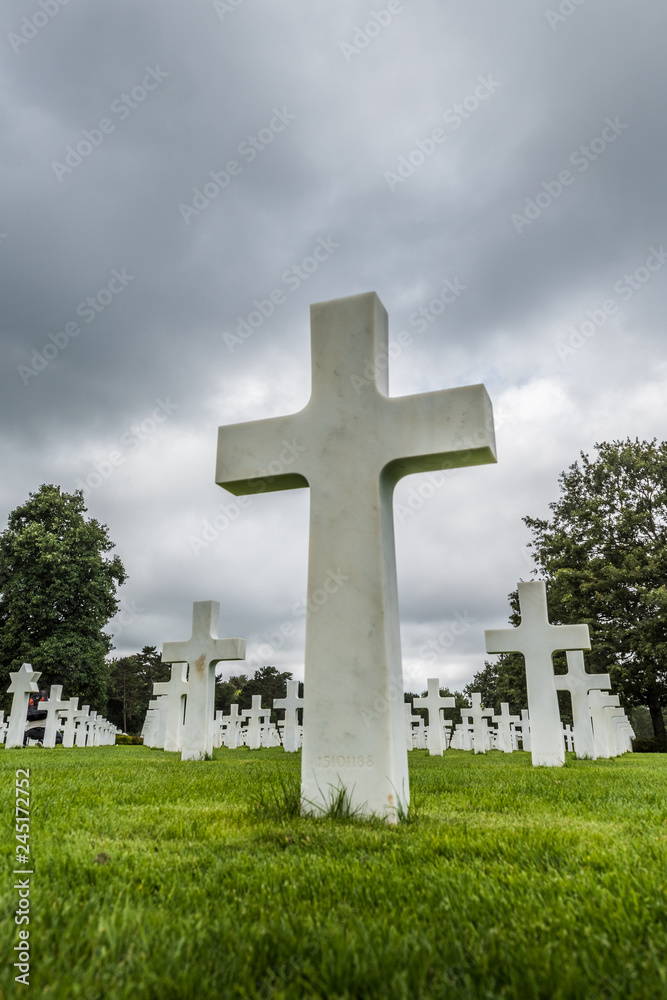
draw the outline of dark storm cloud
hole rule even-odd
[[[294,411],[309,398],[309,303],[375,289],[390,313],[390,338],[406,334],[391,366],[391,390],[404,393],[485,380],[495,403],[499,466],[461,471],[431,493],[423,477],[411,477],[396,489],[396,524],[406,673],[413,685],[435,668],[458,683],[482,664],[482,628],[506,620],[506,594],[530,569],[521,515],[544,513],[560,471],[597,440],[629,436],[665,438],[664,268],[646,269],[647,258],[667,242],[664,190],[665,8],[653,0],[636,9],[618,0],[447,4],[424,0],[404,4],[221,2],[9,3],[0,12],[3,150],[0,213],[2,285],[2,510],[7,513],[45,480],[71,490],[83,482],[91,514],[106,522],[130,573],[116,646],[123,652],[187,634],[192,599],[221,599],[223,629],[248,637],[249,654],[300,672],[309,497],[304,493],[270,494],[240,508],[212,482],[217,424]],[[332,248],[312,272],[302,267],[322,243]],[[459,615],[469,624],[451,645],[445,637]],[[288,639],[280,630],[286,622],[298,626]]]

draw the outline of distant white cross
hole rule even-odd
[[[90,709],[89,705],[83,705],[79,715],[79,720],[76,731],[75,738],[75,746],[80,747],[85,747],[88,729],[88,721]]]
[[[556,626],[549,623],[545,582],[518,583],[521,623],[517,628],[486,630],[486,650],[490,653],[519,652],[524,656],[529,710],[531,721],[532,762],[534,766],[561,766],[565,760],[561,723],[552,658],[555,651],[589,649],[590,645],[588,625],[570,625]]]
[[[472,749],[472,736],[473,726],[468,722],[464,721],[456,725],[454,735],[453,743],[456,749],[468,751]]]
[[[563,726],[563,733],[564,743],[567,751],[572,752],[575,748],[575,741],[572,726],[568,724]]]
[[[144,746],[154,748],[157,746],[157,738],[160,715],[159,709],[150,707],[151,703],[149,702],[142,730],[142,735]]]
[[[7,692],[13,694],[11,713],[8,722],[6,741],[6,748],[9,749],[23,746],[24,737],[30,694],[37,693],[39,689],[37,683],[42,673],[33,671],[31,664],[23,663],[19,670],[9,674],[11,682]]]
[[[375,363],[388,355],[387,315],[375,292],[317,304],[311,307],[312,396],[300,413],[225,427],[219,429],[216,482],[236,495],[310,487],[310,533],[306,638],[302,797],[304,811],[321,812],[327,808],[330,787],[346,788],[352,808],[397,820],[399,800],[407,807],[409,791],[402,702],[392,694],[403,689],[392,504],[394,485],[407,474],[496,462],[490,398],[482,385],[389,398],[386,366]],[[387,704],[386,710],[368,713],[376,702]]]
[[[426,726],[423,717],[419,716],[419,720],[414,729],[414,745],[416,749],[427,749],[426,738]]]
[[[65,720],[65,724],[63,732],[63,747],[69,748],[73,747],[76,728],[77,716],[79,714],[78,709],[79,697],[69,699],[66,710],[61,714]]]
[[[595,755],[601,758],[609,758],[617,755],[617,749],[614,730],[609,710],[621,711],[619,696],[608,692],[594,689],[589,692],[589,706],[593,723]]]
[[[168,705],[168,697],[164,695],[160,695],[149,701],[148,710],[154,712],[154,727],[151,731],[151,739],[147,745],[156,748],[164,749],[164,743],[166,732],[167,715]]]
[[[86,727],[86,741],[85,743],[86,747],[96,746],[97,716],[97,711],[91,711],[85,721]]]
[[[298,696],[299,681],[287,680],[286,685],[287,689],[285,698],[279,698],[273,699],[273,709],[284,709],[285,713],[284,724],[282,728],[283,744],[285,752],[297,752],[299,745],[298,720],[298,709],[303,707],[304,699]]]
[[[248,720],[248,724],[246,734],[246,745],[251,749],[259,749],[261,745],[261,729],[262,725],[267,725],[270,714],[270,709],[263,709],[261,705],[261,695],[253,695],[251,709],[243,711],[241,714],[243,718]]]
[[[565,675],[555,675],[555,685],[557,690],[568,690],[571,695],[573,719],[574,746],[577,757],[594,759],[596,755],[588,696],[589,692],[596,689],[607,690],[611,688],[611,681],[608,674],[591,674],[586,672],[583,651],[575,650],[566,652],[568,671]]]
[[[49,691],[49,696],[48,701],[42,701],[39,707],[41,711],[47,711],[47,716],[44,722],[45,734],[44,732],[43,748],[54,748],[56,744],[56,735],[58,728],[59,718],[69,706],[69,702],[61,700],[62,692],[62,685],[51,685]]]
[[[239,713],[239,706],[237,702],[230,705],[230,715],[222,718],[225,725],[224,744],[227,748],[234,749],[238,749],[243,718]]]
[[[223,721],[224,712],[221,710],[217,710],[215,714],[213,730],[213,744],[214,748],[220,748],[222,744],[223,734],[227,724]]]
[[[471,695],[471,707],[467,708],[461,709],[461,715],[464,722],[469,719],[472,726],[472,748],[475,754],[486,752],[487,744],[489,739],[488,726],[484,719],[490,719],[494,714],[492,709],[486,709],[481,706],[481,692],[473,692]]]
[[[421,697],[413,699],[413,708],[427,708],[428,718],[427,737],[428,741],[429,755],[442,755],[446,747],[441,710],[445,708],[455,708],[455,698],[450,696],[440,696],[440,682],[438,678],[427,678],[427,693],[425,697]]]
[[[413,705],[409,702],[404,702],[405,724],[406,747],[410,752],[414,747],[414,735],[413,724],[418,723],[423,718],[417,714],[413,714]]]
[[[182,760],[197,760],[212,755],[215,690],[215,665],[220,661],[245,659],[245,640],[240,638],[222,639],[217,637],[217,627],[220,606],[218,601],[202,601],[193,603],[192,635],[189,640],[180,642],[164,642],[161,660],[171,663],[188,663],[190,668],[188,677],[187,701],[182,741]]]
[[[616,745],[619,753],[632,752],[632,740],[635,734],[623,708],[611,708],[605,709],[610,715],[616,738]]]
[[[522,751],[531,752],[531,745],[530,722],[529,713],[527,709],[521,709],[521,731]]]
[[[170,752],[178,752],[182,750],[183,729],[186,707],[186,698],[188,690],[188,664],[184,662],[171,663],[170,681],[153,683],[153,694],[168,697],[166,714],[164,750]]]
[[[496,723],[498,727],[497,742],[497,749],[503,752],[508,753],[513,751],[512,738],[512,723],[520,723],[520,716],[512,716],[509,712],[509,703],[501,703],[501,715],[492,715],[492,722]]]

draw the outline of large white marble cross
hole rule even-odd
[[[13,694],[11,713],[9,718],[5,746],[9,749],[23,746],[24,737],[30,694],[38,692],[37,682],[42,672],[35,672],[30,663],[23,663],[19,670],[9,674],[11,682],[7,692]]]
[[[221,639],[216,635],[220,604],[216,601],[193,602],[193,615],[192,634],[189,640],[180,642],[167,642],[163,643],[162,660],[171,663],[187,662],[189,667],[186,712],[182,740],[181,760],[198,760],[212,755],[215,690],[215,666],[219,661],[245,659],[245,640],[240,638]]]
[[[286,752],[298,752],[299,744],[298,719],[298,709],[303,707],[304,700],[298,696],[299,681],[290,680],[286,681],[286,697],[273,699],[273,709],[284,709],[285,713],[284,724],[282,728],[283,747]]]
[[[446,746],[446,741],[441,714],[441,708],[455,708],[455,697],[446,696],[440,696],[440,682],[438,678],[427,678],[427,696],[415,698],[412,703],[414,708],[426,708],[428,712],[428,719],[427,736],[429,755],[437,755],[442,756]]]
[[[575,650],[566,652],[568,671],[565,675],[555,675],[555,685],[557,690],[568,690],[571,695],[573,718],[574,746],[577,758],[596,758],[592,721],[590,712],[588,695],[591,690],[607,690],[611,688],[611,681],[608,674],[590,674],[586,672],[583,651]]]
[[[153,693],[157,696],[167,696],[168,700],[167,704],[164,749],[169,752],[182,752],[183,729],[185,714],[187,708],[186,701],[188,690],[188,666],[186,662],[178,662],[171,665],[170,681],[153,683]]]
[[[561,766],[566,761],[552,656],[555,651],[590,649],[588,625],[570,625],[556,626],[549,623],[545,582],[533,582],[519,582],[518,587],[521,622],[517,628],[486,630],[486,650],[490,653],[519,652],[524,655],[531,730],[532,762],[534,766]]]
[[[385,360],[388,356],[387,315],[375,292],[311,305],[312,396],[305,408],[297,414],[223,427],[219,431],[216,482],[235,495],[310,487],[310,530],[306,637],[302,798],[304,812],[322,812],[329,804],[332,789],[346,788],[353,809],[397,819],[398,798],[407,806],[409,791],[402,702],[393,693],[403,689],[392,504],[393,486],[406,474],[496,462],[492,409],[483,385],[389,398]],[[380,701],[388,708],[365,719],[362,711]]]

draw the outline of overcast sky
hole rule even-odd
[[[390,339],[404,343],[390,365],[390,393],[398,395],[484,382],[494,404],[499,464],[403,479],[394,496],[405,687],[417,691],[429,675],[460,689],[484,663],[484,629],[507,623],[507,594],[532,571],[522,515],[544,516],[558,493],[558,474],[601,440],[667,438],[665,308],[667,230],[664,42],[667,10],[660,0],[552,0],[414,0],[408,3],[130,0],[5,0],[0,9],[2,150],[1,210],[2,342],[0,522],[44,482],[85,489],[89,514],[104,523],[128,572],[121,615],[111,624],[117,655],[189,636],[193,600],[221,602],[220,635],[246,637],[249,661],[224,665],[224,676],[269,663],[302,678],[308,534],[308,490],[275,492],[238,502],[214,482],[217,426],[297,411],[310,397],[309,303],[375,290],[389,313]],[[271,638],[288,622],[296,631],[281,643]]]

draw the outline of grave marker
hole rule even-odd
[[[555,675],[555,685],[557,690],[568,690],[571,694],[575,751],[578,758],[595,759],[595,749],[588,695],[591,690],[608,690],[611,686],[609,674],[591,674],[586,672],[583,651],[575,650],[566,652],[568,671],[566,675]]]
[[[440,696],[440,683],[438,678],[427,678],[427,696],[415,698],[413,702],[413,708],[425,708],[428,712],[427,738],[429,751],[429,755],[442,755],[447,746],[441,713],[442,708],[455,708],[455,698],[451,696]]]
[[[531,752],[531,744],[530,721],[528,709],[521,709],[521,729],[522,751]]]
[[[168,697],[165,722],[164,750],[170,752],[178,752],[182,751],[183,731],[186,710],[186,700],[188,689],[188,664],[184,662],[171,663],[170,681],[153,683],[153,694]]]
[[[42,673],[33,671],[31,664],[23,663],[19,670],[9,674],[11,682],[7,692],[13,694],[11,713],[9,718],[6,739],[6,748],[9,749],[23,746],[23,742],[27,718],[27,714],[30,694],[39,692],[37,682]]]
[[[56,735],[58,728],[59,717],[69,706],[69,701],[61,701],[62,691],[62,685],[51,685],[48,700],[41,703],[39,707],[41,711],[47,711],[47,716],[43,723],[45,732],[42,743],[44,748],[54,748],[56,744]]]
[[[501,714],[492,716],[491,721],[497,724],[498,728],[497,739],[497,749],[503,752],[508,753],[513,752],[512,728],[512,724],[520,722],[520,716],[513,716],[509,714],[509,703],[501,703]]]
[[[220,606],[218,601],[200,601],[193,604],[192,634],[189,640],[180,642],[167,642],[163,643],[162,660],[171,663],[188,663],[190,668],[188,678],[187,702],[182,739],[182,760],[198,760],[212,755],[215,690],[215,665],[220,661],[245,659],[245,640],[238,638],[223,639],[217,637],[217,626]]]
[[[392,695],[403,689],[395,558],[392,499],[395,484],[406,474],[496,462],[491,405],[484,386],[464,387],[403,397],[388,397],[388,375],[373,360],[388,355],[387,314],[374,292],[311,306],[312,398],[302,411],[293,415],[222,427],[219,431],[216,482],[236,495],[310,487],[310,529],[306,639],[302,797],[304,811],[318,813],[329,807],[330,788],[346,788],[352,808],[397,820],[399,797],[407,808],[409,793],[402,701]],[[364,720],[360,709],[378,703],[387,706]]]
[[[485,721],[493,716],[493,710],[483,708],[481,704],[481,692],[472,692],[471,697],[471,708],[461,709],[462,721],[470,720],[472,730],[471,739],[471,747],[475,754],[484,753],[490,744],[489,728]]]
[[[414,747],[414,736],[413,723],[417,723],[421,720],[423,721],[421,716],[413,713],[413,705],[409,702],[404,702],[405,727],[406,747],[410,752]]]
[[[553,664],[553,652],[565,650],[590,649],[589,631],[587,625],[551,625],[548,618],[545,582],[518,583],[521,624],[515,628],[490,630],[485,631],[487,653],[519,652],[524,656],[527,682],[528,704],[532,727],[531,737],[533,766],[563,766],[565,755]]]
[[[80,747],[85,747],[88,728],[88,718],[90,709],[88,705],[84,705],[79,714],[80,718],[76,729],[75,738],[75,746]]]
[[[252,695],[252,707],[248,710],[244,710],[241,714],[243,718],[248,720],[248,724],[246,732],[246,745],[251,749],[259,749],[261,745],[262,725],[266,726],[270,717],[270,709],[263,709],[261,705],[261,695]]]
[[[239,712],[239,706],[237,702],[230,705],[230,715],[223,718],[223,722],[226,724],[224,738],[223,742],[226,747],[232,749],[238,748],[240,742],[241,732],[241,727],[243,719]]]
[[[273,699],[273,709],[284,709],[285,717],[282,729],[283,741],[283,747],[286,752],[297,752],[299,745],[298,720],[298,709],[303,707],[304,699],[298,696],[299,681],[289,680],[285,683],[287,688],[286,697]]]

